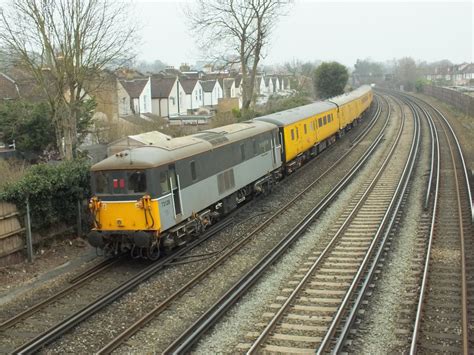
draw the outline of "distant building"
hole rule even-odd
[[[201,81],[201,84],[203,89],[204,95],[203,102],[203,106],[208,106],[213,107],[217,105],[218,103],[219,98],[223,98],[223,91],[221,86],[218,80],[209,80],[205,81]]]
[[[203,106],[203,89],[200,81],[196,79],[180,79],[179,83],[182,87],[185,93],[185,99],[184,106],[186,109],[188,114],[190,114],[198,109]]]

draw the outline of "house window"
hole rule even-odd
[[[195,161],[191,161],[190,163],[191,175],[193,181],[197,179],[196,166]]]
[[[322,127],[322,118],[319,118],[318,121],[319,127]]]
[[[175,98],[174,97],[170,97],[170,102],[171,100],[172,105],[175,105]]]
[[[241,156],[241,160],[244,161],[245,161],[245,148],[244,144],[241,144],[240,146]]]
[[[144,111],[147,111],[147,97],[145,94],[143,100]]]

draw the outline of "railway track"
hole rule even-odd
[[[342,162],[365,136],[365,133],[355,138],[352,144],[354,146],[342,156],[327,170],[311,183],[297,195],[278,209],[274,214],[270,216],[261,224],[255,228],[225,253],[219,256],[214,262],[204,269],[201,272],[149,312],[120,334],[97,352],[100,354],[105,354],[111,352],[140,330],[166,310],[170,305],[190,290],[197,284],[209,275],[214,272],[217,267],[228,261],[229,258],[243,248],[247,243],[256,238],[257,235],[275,220],[292,205],[296,203],[305,193],[316,185],[323,177],[329,173]],[[371,151],[373,151],[383,136],[383,129],[373,145],[368,149],[366,155],[357,163],[361,165],[369,156]],[[373,127],[381,113],[381,105],[379,105],[376,112],[375,117],[367,129],[366,133]],[[325,203],[328,204],[335,195],[334,193],[329,200],[328,198]],[[387,117],[384,128],[388,122]]]
[[[1,351],[5,353],[31,353],[40,349],[54,340],[104,307],[132,290],[138,285],[169,265],[176,258],[188,252],[201,242],[207,239],[232,223],[232,218],[228,218],[212,228],[199,239],[169,256],[152,263],[148,262],[123,265],[118,264],[119,259],[111,261],[105,261],[78,276],[73,279],[74,283],[70,286],[17,315],[3,322],[0,327],[0,342],[2,346]],[[112,264],[116,267],[111,269]]]
[[[354,292],[371,258],[366,255],[375,255],[376,242],[383,233],[385,227],[394,221],[389,219],[390,213],[395,214],[397,200],[403,197],[403,188],[408,180],[409,172],[408,166],[413,166],[417,143],[419,139],[418,125],[415,121],[410,154],[406,151],[409,144],[402,145],[395,154],[400,154],[403,150],[410,158],[405,161],[405,169],[399,169],[398,174],[394,174],[395,165],[390,163],[390,168],[383,173],[382,168],[373,182],[368,185],[366,190],[359,194],[359,200],[352,203],[352,209],[341,216],[340,223],[331,242],[321,254],[312,256],[301,268],[299,272],[265,315],[271,318],[267,324],[259,325],[264,329],[258,334],[249,334],[253,339],[258,338],[253,344],[241,344],[239,350],[281,352],[307,352],[316,349],[321,342],[328,343],[324,336],[325,332],[331,336],[343,312],[338,312],[338,304],[342,301],[348,306],[350,297],[346,297]],[[270,253],[225,295],[191,327],[178,338],[165,352],[170,353],[178,353],[189,350],[200,338],[242,295],[248,287],[260,277],[268,266],[285,251],[290,243],[282,243]],[[289,234],[288,240],[301,233],[311,222],[312,218],[307,218]],[[387,208],[387,212],[378,213],[383,204]],[[394,154],[396,144],[393,144],[390,156]],[[388,167],[388,157],[383,167]],[[398,199],[393,198],[395,190]],[[315,270],[319,271],[317,275],[313,275]],[[375,232],[378,238],[372,238]],[[403,128],[398,132],[400,137]],[[355,277],[356,282],[350,282]],[[402,174],[404,179],[399,179]],[[372,253],[367,253],[368,248]],[[330,317],[337,314],[336,318]]]
[[[447,119],[435,108],[425,102],[411,98],[423,110],[434,132],[437,159],[432,193],[431,218],[428,222],[429,228],[427,242],[424,246],[424,260],[416,313],[409,353],[459,353],[468,354],[473,348],[473,339],[468,336],[472,330],[473,298],[474,288],[472,276],[469,278],[467,270],[472,270],[472,256],[474,252],[474,244],[472,238],[472,199],[465,162],[457,139]]]
[[[142,270],[135,270],[136,274],[132,277],[125,272],[123,278],[114,276],[114,284],[109,289],[109,293],[99,286],[100,292],[93,293],[87,291],[86,283],[94,282],[96,286],[102,284],[101,280],[108,278],[104,274],[112,265],[116,265],[117,261],[104,262],[82,273],[73,279],[70,286],[49,298],[41,302],[33,308],[27,310],[13,319],[7,321],[4,328],[0,328],[1,336],[5,336],[7,341],[1,343],[9,345],[4,349],[8,352],[27,353],[36,351],[53,341],[104,307],[128,292],[162,268],[170,264],[172,260],[164,259]],[[41,321],[43,314],[53,314],[57,313],[59,317],[51,319],[46,322]],[[361,135],[353,141],[354,148],[365,137]],[[82,302],[77,302],[66,298],[74,292],[75,299],[80,298]],[[62,304],[66,307],[54,312],[55,304]],[[376,117],[380,116],[381,109],[379,104]],[[373,127],[377,119],[373,119],[369,127]],[[336,166],[349,152],[331,167]],[[187,251],[183,249],[179,254],[182,255]],[[36,323],[42,323],[41,327],[36,326]],[[82,293],[89,295],[81,298]],[[22,333],[22,326],[27,330]],[[9,336],[11,341],[8,341]]]
[[[474,292],[472,281],[473,260],[471,256],[474,252],[472,236],[472,195],[469,190],[468,175],[459,144],[448,122],[436,108],[412,96],[393,93],[416,111],[425,119],[431,139],[431,147],[429,155],[431,159],[423,210],[419,212],[419,223],[413,236],[414,256],[406,267],[407,271],[403,278],[396,318],[394,325],[395,342],[387,345],[386,352],[415,353],[472,353],[473,346],[472,331],[473,298]],[[365,304],[369,305],[372,297],[366,297]],[[357,339],[359,347],[365,339]],[[350,344],[343,350],[351,351]],[[359,318],[360,323],[365,321]]]

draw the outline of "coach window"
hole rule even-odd
[[[245,148],[244,144],[241,144],[240,146],[241,156],[241,160],[244,161],[245,161]]]
[[[319,118],[318,121],[319,127],[322,127],[322,118]]]
[[[296,129],[296,138],[299,139],[299,131],[297,126]]]
[[[307,134],[307,127],[305,123],[304,126],[304,134]]]
[[[191,175],[193,181],[195,181],[197,179],[196,166],[195,161],[191,161],[190,163]]]
[[[329,124],[331,122],[331,118],[329,114],[327,117],[328,121]]]
[[[169,193],[171,189],[170,188],[169,180],[168,176],[168,172],[167,170],[165,171],[160,172],[160,182],[161,194],[162,196]]]
[[[325,115],[323,118],[323,124],[326,125],[327,121],[327,119]]]
[[[294,136],[294,131],[295,130],[291,129],[291,139],[294,140],[295,139]]]

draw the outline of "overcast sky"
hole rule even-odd
[[[419,60],[433,61],[447,59],[457,63],[473,60],[473,2],[409,1],[392,2],[383,0],[362,2],[350,0],[343,2],[308,0],[296,0],[292,6],[288,15],[282,18],[272,36],[264,64],[277,64],[296,59],[307,61],[319,60],[336,60],[352,67],[357,58],[369,58],[380,61],[409,56]],[[184,2],[180,1],[148,0],[135,1],[134,6],[138,17],[142,19],[142,43],[138,48],[138,59],[150,61],[158,59],[171,65],[179,66],[183,62],[192,63],[202,58],[188,29],[183,11]]]

